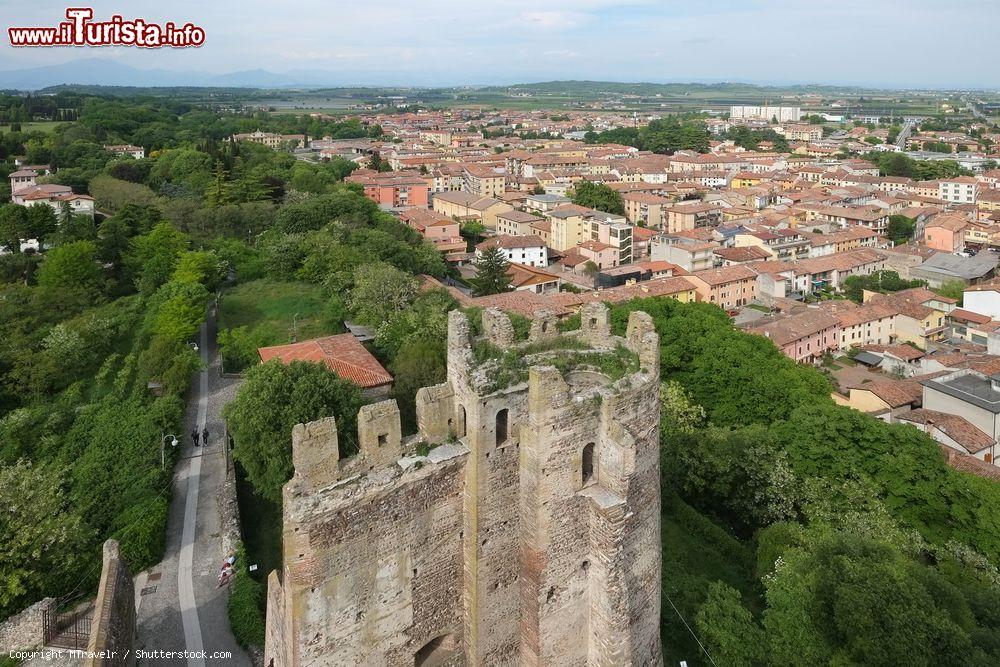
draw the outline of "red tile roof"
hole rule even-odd
[[[362,388],[371,388],[390,384],[394,379],[352,334],[346,333],[284,345],[259,348],[258,353],[262,361],[266,362],[272,359],[279,359],[282,363],[287,364],[293,361],[322,362],[339,376],[352,382]]]

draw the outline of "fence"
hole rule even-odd
[[[70,649],[87,650],[90,639],[93,609],[89,608],[83,611],[59,613],[55,609],[45,610],[43,614],[43,633],[45,646]]]

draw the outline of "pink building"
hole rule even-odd
[[[969,224],[964,214],[949,213],[945,214],[939,214],[926,223],[924,230],[925,242],[929,248],[950,253],[960,251],[964,246],[964,233]]]
[[[417,172],[390,172],[380,173],[365,169],[363,173],[356,172],[345,178],[346,182],[357,183],[363,186],[365,196],[380,205],[390,207],[401,207],[410,206],[427,208],[429,203],[429,185],[427,180]]]
[[[467,244],[460,234],[460,226],[458,222],[437,212],[423,208],[410,208],[399,213],[399,219],[420,233],[440,251],[446,254],[465,253],[467,249]]]
[[[805,312],[794,314],[758,327],[750,328],[750,332],[769,338],[786,356],[798,362],[817,362],[825,352],[838,350],[840,346],[840,323],[837,317],[819,309],[810,309]]]
[[[618,248],[611,245],[594,240],[588,240],[578,245],[577,248],[582,256],[591,261],[601,269],[609,268],[618,266],[620,254]]]

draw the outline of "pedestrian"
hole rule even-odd
[[[202,439],[205,445],[207,446],[208,442],[209,434],[209,432],[206,424],[203,428],[202,433]]]
[[[199,434],[196,428],[192,430],[191,435],[195,447],[199,446]]]
[[[233,567],[227,563],[225,563],[220,573],[219,578],[219,582],[217,588],[229,583],[234,573]]]

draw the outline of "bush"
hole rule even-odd
[[[263,647],[265,634],[265,619],[262,611],[264,606],[264,588],[262,584],[251,577],[247,568],[245,546],[241,543],[237,546],[235,572],[230,589],[228,604],[228,616],[234,636],[240,645],[246,648],[252,646]]]
[[[248,327],[239,327],[231,329],[224,329],[218,332],[218,343],[223,362],[224,370],[228,373],[235,373],[240,372],[253,365],[258,361],[258,345],[249,332]]]
[[[159,495],[133,506],[117,517],[115,523],[123,526],[114,532],[113,537],[120,542],[121,552],[132,570],[137,572],[157,563],[162,559],[165,543],[165,532],[169,507],[166,498]]]

